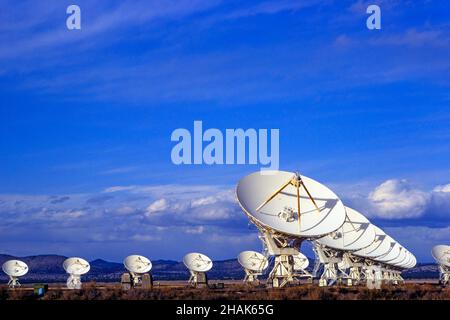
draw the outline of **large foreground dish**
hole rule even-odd
[[[240,180],[236,189],[237,198],[241,207],[252,223],[256,225],[260,231],[266,252],[270,255],[275,256],[274,264],[268,278],[268,284],[278,288],[301,277],[312,277],[306,270],[299,273],[294,268],[293,257],[298,256],[300,244],[302,240],[319,238],[336,230],[342,226],[346,217],[345,207],[335,193],[325,186],[314,180],[296,173],[283,171],[265,171],[252,173]]]
[[[335,193],[325,186],[315,180],[291,172],[281,171],[264,171],[251,174],[243,178],[238,184],[236,192],[239,204],[252,222],[261,228],[272,230],[287,236],[301,238],[320,237],[336,230],[344,223],[346,215],[345,207]]]

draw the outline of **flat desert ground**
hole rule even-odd
[[[336,285],[331,287],[321,288],[315,283],[303,283],[282,288],[267,288],[263,285],[255,286],[246,285],[239,281],[209,281],[209,288],[195,288],[188,286],[186,281],[155,281],[151,289],[136,288],[129,290],[122,290],[119,283],[99,283],[91,282],[83,283],[82,290],[67,290],[64,283],[49,284],[49,291],[42,297],[34,297],[33,284],[24,284],[21,288],[11,289],[4,285],[0,286],[0,300],[32,300],[36,299],[47,300],[215,300],[219,299],[224,300],[450,300],[450,286],[443,287],[438,284],[436,279],[422,279],[418,280],[408,280],[402,285],[383,285],[380,290],[370,290],[363,286],[352,286]]]

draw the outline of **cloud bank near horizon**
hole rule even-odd
[[[189,248],[207,250],[213,256],[229,258],[230,252],[237,253],[246,248],[260,249],[260,244],[257,235],[257,229],[251,225],[237,204],[233,189],[227,186],[197,185],[151,185],[147,186],[111,186],[97,193],[87,194],[43,195],[0,195],[0,217],[2,221],[0,240],[4,243],[12,243],[14,239],[19,239],[20,250],[41,253],[39,248],[49,244],[47,251],[53,246],[60,245],[59,253],[66,254],[64,247],[71,253],[77,245],[89,247],[96,243],[106,247],[118,246],[125,253],[133,248],[146,247],[146,250],[157,250],[152,254],[167,258],[174,258]],[[429,260],[427,249],[422,244],[445,243],[450,236],[448,211],[450,207],[450,185],[440,185],[429,191],[420,190],[406,180],[398,179],[390,179],[376,186],[366,194],[346,194],[342,196],[344,203],[362,212],[374,223],[389,232],[401,243],[417,254],[420,260]],[[164,246],[171,247],[169,251],[164,250]],[[109,253],[110,257],[114,257],[116,253]],[[180,242],[184,245],[176,249]]]

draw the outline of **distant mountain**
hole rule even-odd
[[[6,261],[12,259],[19,259],[27,263],[30,270],[28,274],[21,278],[21,282],[25,283],[36,282],[66,282],[67,276],[62,266],[63,262],[67,257],[56,255],[43,255],[23,257],[18,258],[13,256],[0,254],[0,266]],[[112,282],[119,281],[121,274],[126,271],[121,263],[111,262],[100,259],[97,259],[90,262],[91,268],[89,273],[82,277],[84,281]],[[170,260],[153,260],[152,274],[155,280],[185,280],[189,278],[189,273],[182,262]],[[216,261],[213,262],[214,267],[208,273],[209,279],[220,279],[224,280],[241,279],[244,277],[244,271],[235,258],[230,260]],[[418,264],[416,267],[403,273],[403,277],[411,279],[438,278],[438,270],[436,264]],[[8,278],[3,272],[0,275],[0,282],[6,282]],[[314,260],[310,259],[309,271],[314,264]]]
[[[403,271],[403,276],[404,278],[413,279],[423,279],[438,278],[439,276],[439,272],[437,264],[433,263],[418,263],[415,267],[411,269],[404,272]]]

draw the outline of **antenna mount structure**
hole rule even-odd
[[[81,289],[82,285],[81,279],[81,275],[86,274],[90,269],[90,264],[85,260],[81,258],[76,257],[72,257],[65,260],[62,266],[69,275],[69,276],[66,282],[67,289]]]
[[[7,274],[9,278],[8,285],[9,288],[13,288],[20,287],[21,285],[19,281],[19,277],[24,275],[29,272],[27,271],[29,270],[27,264],[22,261],[18,260],[7,260],[2,266],[2,270]]]
[[[446,245],[438,245],[432,248],[432,255],[435,259],[438,264],[439,274],[439,282],[440,284],[445,286],[449,284],[450,282],[450,246]]]
[[[205,255],[200,253],[190,253],[185,255],[183,259],[185,266],[189,269],[190,273],[190,277],[188,281],[189,284],[195,287],[208,287],[208,281],[206,273],[208,271],[212,268],[213,264],[211,259]]]
[[[146,289],[152,288],[153,283],[153,279],[151,274],[149,273],[152,267],[151,261],[145,257],[140,255],[131,255],[126,257],[123,263],[125,267],[129,272],[122,274],[121,281],[122,289],[126,290],[139,287]]]
[[[262,275],[264,271],[268,266],[268,261],[267,257],[262,254],[258,252],[252,251],[242,251],[238,256],[238,261],[244,269],[245,272],[244,283],[251,284],[259,284],[258,276]]]

